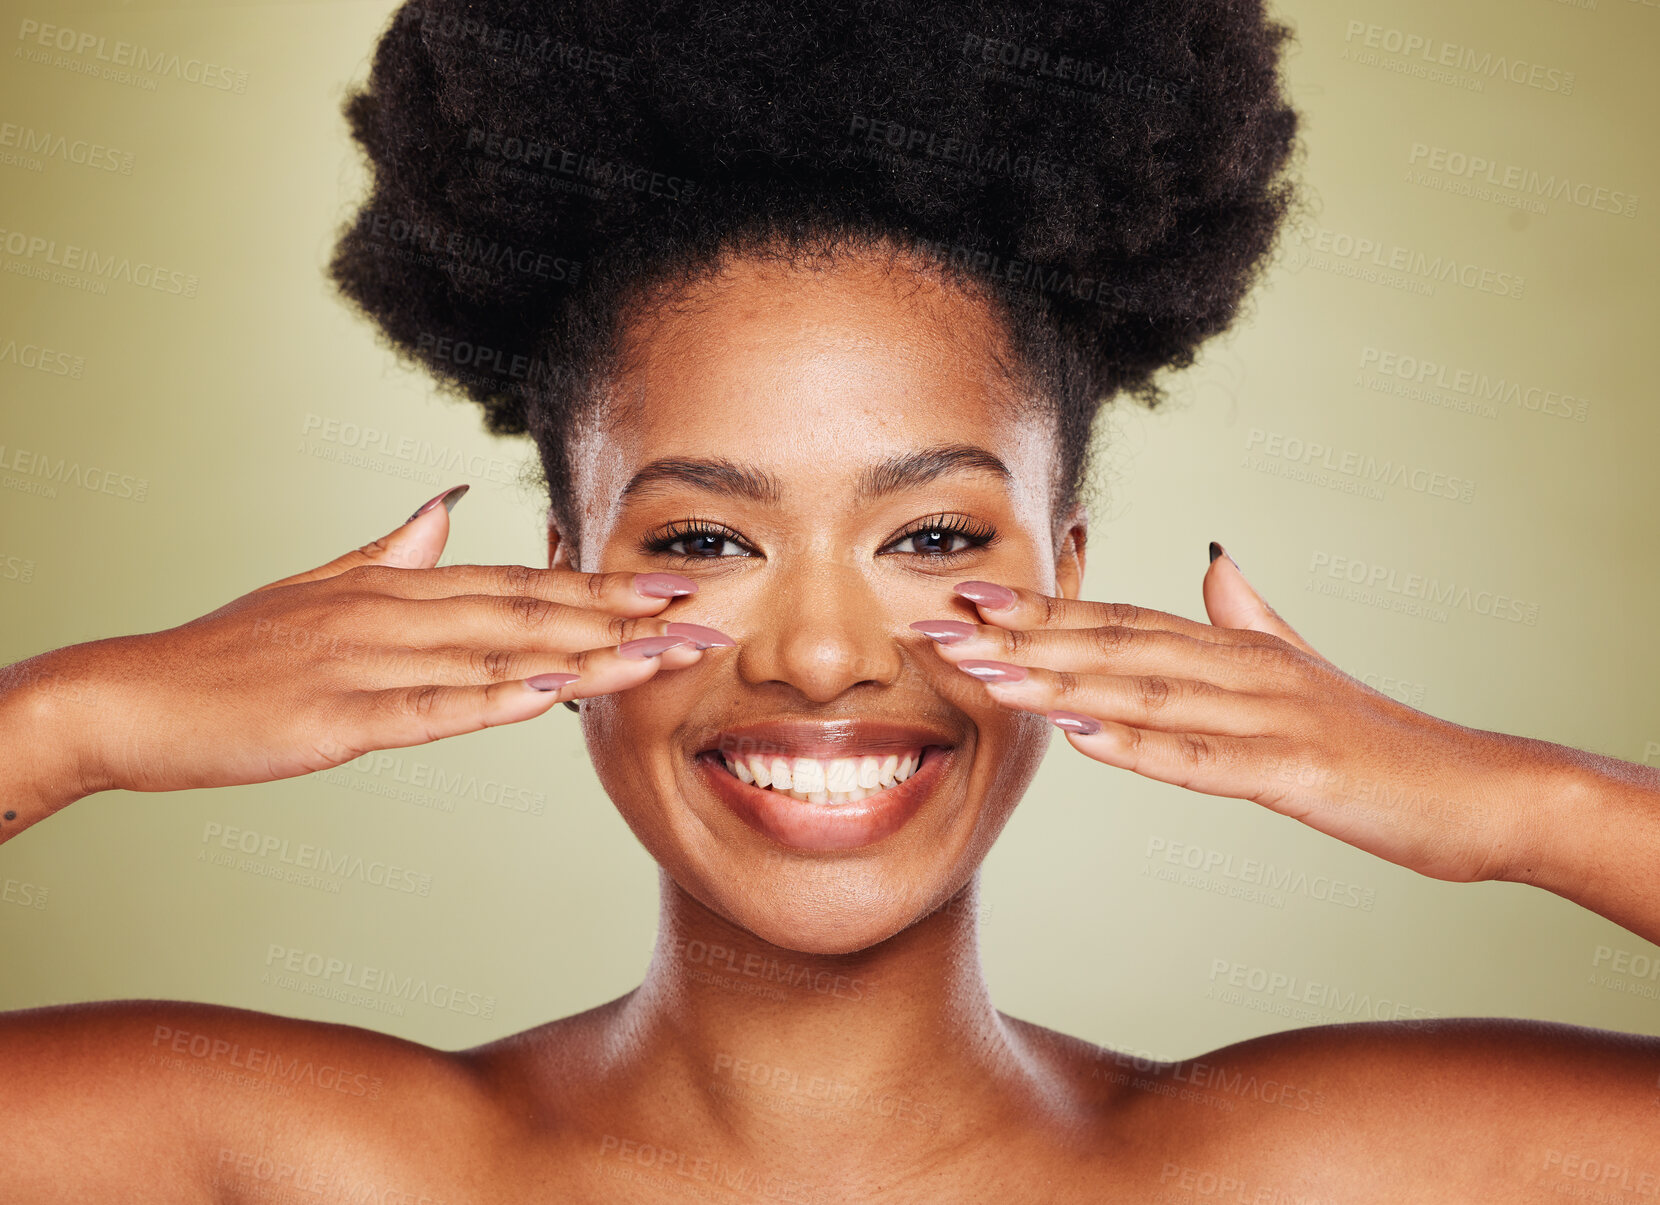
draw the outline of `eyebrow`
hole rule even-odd
[[[618,502],[676,484],[711,493],[742,497],[762,504],[777,505],[783,494],[777,478],[763,470],[745,467],[723,458],[668,458],[654,461],[636,472],[622,491]],[[945,445],[901,454],[865,468],[854,494],[854,502],[862,502],[927,483],[953,472],[989,473],[1007,484],[1013,475],[1000,457],[975,445]]]

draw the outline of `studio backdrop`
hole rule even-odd
[[[1286,65],[1292,102],[1302,111],[1304,205],[1233,331],[1167,384],[1171,402],[1155,412],[1121,400],[1101,417],[1085,596],[1205,618],[1199,588],[1213,538],[1301,635],[1346,671],[1411,706],[1462,723],[1660,765],[1660,391],[1653,359],[1660,281],[1660,8],[1651,0],[1294,3],[1276,10],[1298,33]],[[395,7],[387,1],[28,0],[7,5],[0,99],[0,665],[83,640],[174,626],[381,535],[445,486],[469,483],[443,562],[545,564],[544,500],[530,443],[486,436],[477,412],[396,359],[328,286],[323,266],[366,183],[339,107]],[[368,1027],[448,1049],[476,1044],[610,999],[637,984],[652,946],[656,869],[598,787],[573,714],[560,707],[537,719],[265,785],[165,794],[110,792],[81,801],[0,850],[0,1009],[121,997],[196,1000]],[[1564,899],[1524,886],[1430,881],[1242,800],[1203,796],[1085,760],[1060,738],[985,866],[979,925],[994,998],[1005,1012],[1147,1057],[1182,1058],[1260,1033],[1336,1021],[1471,1015],[1530,1017],[1660,1035],[1660,950]],[[1002,64],[967,37],[964,70],[1028,68]],[[1414,806],[1457,809],[1428,788]]]

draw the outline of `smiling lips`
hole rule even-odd
[[[894,785],[868,789],[854,787],[863,795],[853,800],[851,790],[841,802],[833,802],[828,791],[811,792],[803,799],[796,788],[786,790],[746,783],[724,767],[724,758],[712,752],[697,758],[704,780],[715,796],[747,825],[780,844],[802,850],[844,850],[870,846],[900,829],[916,814],[942,780],[955,751],[938,746],[924,746],[915,770],[902,781],[896,781],[899,764],[911,758],[896,759]],[[822,759],[791,758],[786,765],[794,783],[793,769],[802,762],[816,763]],[[824,797],[823,803],[813,801],[814,793]]]
[[[955,759],[952,735],[914,724],[863,720],[832,721],[779,721],[723,731],[696,760],[711,791],[749,826],[783,844],[802,849],[849,849],[871,844],[899,829],[919,810]]]

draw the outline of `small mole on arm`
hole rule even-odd
[[[7,822],[15,819],[17,815],[16,810],[9,810],[4,813],[4,818]]]

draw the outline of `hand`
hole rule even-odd
[[[1552,766],[1539,751],[1546,744],[1461,726],[1415,710],[1346,675],[1312,648],[1251,588],[1230,556],[1214,559],[1202,585],[1209,625],[1137,606],[1070,600],[978,582],[957,586],[983,623],[931,620],[911,625],[935,640],[940,655],[981,680],[999,705],[1047,715],[1076,749],[1095,760],[1203,793],[1251,800],[1390,861],[1436,878],[1461,882],[1501,878],[1522,853],[1533,817],[1529,804],[1547,788]]]
[[[393,532],[318,568],[262,586],[205,616],[166,631],[95,641],[55,651],[24,664],[36,678],[74,684],[73,700],[49,707],[35,739],[73,748],[79,771],[70,798],[108,789],[161,791],[270,781],[330,768],[372,750],[410,746],[540,715],[558,702],[628,689],[660,672],[697,663],[704,648],[732,642],[712,629],[655,618],[673,599],[696,590],[693,581],[674,574],[585,574],[566,569],[465,565],[435,568],[449,532],[449,511],[465,486],[434,499]]]

